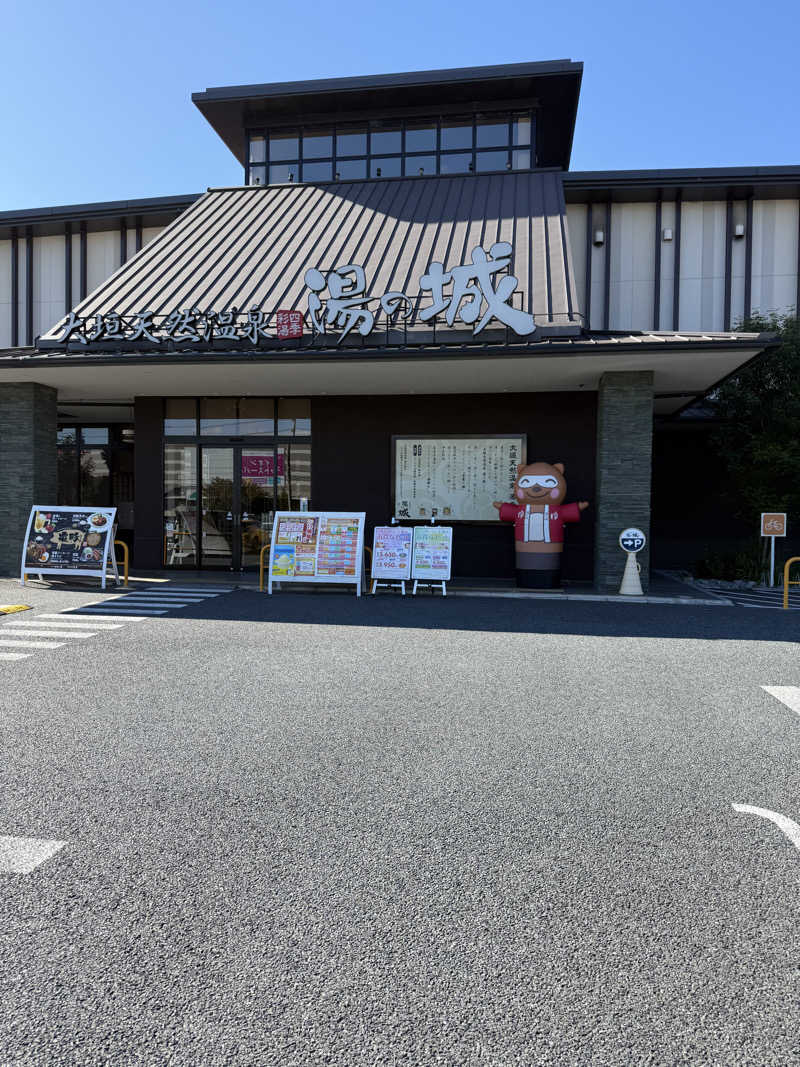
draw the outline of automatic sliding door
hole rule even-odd
[[[241,474],[241,567],[246,568],[259,566],[261,548],[270,541],[274,509],[275,453],[272,447],[241,448],[240,470]]]
[[[197,568],[198,564],[197,492],[197,447],[193,446],[166,444],[164,452],[164,531],[163,562],[165,566]]]

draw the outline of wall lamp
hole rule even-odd
[[[605,239],[605,233],[603,229],[597,229],[594,231],[593,242],[595,246],[603,246]]]

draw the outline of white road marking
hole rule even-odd
[[[0,836],[0,873],[17,873],[26,874],[31,872],[62,849],[67,842],[34,838],[6,836]]]
[[[170,586],[162,590],[153,590],[153,592],[163,593],[182,592],[194,592],[200,594],[215,596],[222,593],[234,591],[234,587],[217,587],[213,590],[209,590],[208,587]]]
[[[143,621],[148,615],[163,614],[167,611],[152,611],[145,614],[134,611],[126,611],[123,609],[116,609],[116,613],[113,609],[95,608],[90,608],[86,609],[82,609],[78,612],[74,611],[70,613],[69,618],[89,618],[95,614],[100,614],[109,619],[128,621]]]
[[[78,630],[90,628],[94,630],[109,630],[123,628],[121,623],[110,623],[103,620],[82,621],[70,619],[69,617],[60,615],[47,616],[43,615],[31,620],[14,622],[13,627],[37,628],[58,626],[68,628],[72,630]],[[59,621],[39,621],[46,618]]]
[[[786,835],[796,848],[800,851],[800,825],[785,816],[763,808],[744,804],[733,804],[732,806],[735,811],[742,813],[753,814],[772,822]]]
[[[140,608],[144,608],[161,607],[167,610],[174,608],[182,608],[188,606],[188,602],[174,602],[156,601],[142,600],[138,599],[125,602],[131,604],[131,607]],[[114,608],[120,607],[119,602],[115,602]]]
[[[97,636],[96,632],[79,631],[66,628],[62,629],[31,631],[20,628],[3,626],[0,630],[0,636],[7,635],[12,635],[16,637],[51,637],[69,639],[85,639]]]
[[[51,649],[63,647],[62,644],[50,641],[28,641],[16,639],[0,639],[0,646],[15,648],[49,648]]]
[[[113,599],[131,598],[164,599],[164,600],[175,599],[182,599],[186,597],[197,599],[210,599],[220,595],[215,593],[208,593],[194,592],[190,590],[184,590],[182,591],[159,592],[143,591],[139,592],[133,591],[126,593],[117,594]]]
[[[18,653],[0,652],[0,661],[15,661],[30,658],[31,653]]]
[[[795,712],[800,716],[800,687],[768,686],[761,686],[762,689]]]

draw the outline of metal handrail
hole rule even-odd
[[[790,565],[795,562],[800,562],[800,556],[788,558],[784,566],[783,577],[784,590],[783,595],[783,609],[788,610],[788,603],[789,585],[800,585],[800,580],[789,582],[789,575]]]

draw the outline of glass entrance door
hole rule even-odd
[[[238,528],[236,502],[238,479],[234,479],[234,448],[214,447],[202,447],[201,452],[201,533],[200,544],[201,566],[205,568],[238,569],[236,534]]]
[[[270,542],[274,510],[274,476],[275,452],[273,447],[238,447],[236,467],[240,474],[240,505],[239,509],[240,521],[240,569],[258,568],[262,546]]]

